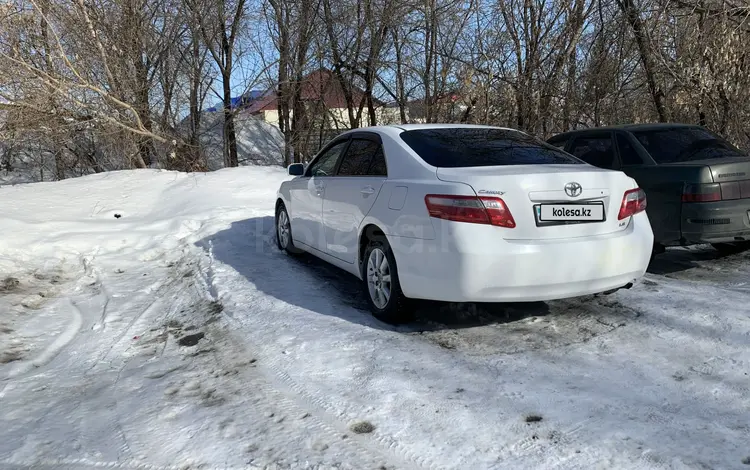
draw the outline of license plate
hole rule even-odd
[[[542,222],[559,221],[604,221],[604,208],[603,204],[542,204],[539,208],[539,219]]]

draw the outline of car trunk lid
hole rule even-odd
[[[743,199],[750,198],[750,158],[746,157],[725,157],[723,158],[717,158],[697,160],[664,164],[663,166],[684,166],[701,167],[709,171],[703,171],[704,184],[709,183],[718,183],[721,189],[722,199],[726,200]]]
[[[627,227],[627,220],[617,220],[625,191],[633,188],[632,180],[620,172],[606,170],[587,165],[566,165],[517,165],[486,167],[437,168],[437,178],[447,182],[458,182],[470,185],[479,196],[500,197],[506,203],[516,222],[516,228],[504,229],[502,233],[505,239],[544,240],[601,235],[623,230]],[[580,221],[540,220],[559,217],[550,211],[554,208],[561,209],[561,204],[585,204],[582,209],[591,210],[593,214],[603,213],[604,221]],[[574,197],[567,193],[565,187],[573,183]],[[601,205],[596,209],[591,205]]]

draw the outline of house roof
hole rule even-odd
[[[232,109],[240,107],[244,104],[250,103],[256,100],[264,95],[267,91],[259,90],[251,90],[238,97],[231,97],[230,108]],[[223,109],[223,104],[220,103],[216,105],[206,109],[207,112],[216,112],[221,109]]]
[[[302,82],[301,97],[303,101],[318,101],[322,100],[328,108],[346,108],[347,106],[345,95],[341,85],[334,75],[332,71],[323,68],[310,73],[304,77]],[[276,85],[265,92],[261,97],[257,99],[248,106],[247,111],[251,113],[270,110],[274,110],[278,108],[276,92]],[[354,103],[359,103],[364,96],[364,91],[354,86],[352,90]],[[374,103],[376,107],[384,106],[381,101],[373,98]]]

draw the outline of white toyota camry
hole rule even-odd
[[[281,184],[276,201],[276,226],[278,247],[290,253],[308,252],[362,279],[373,314],[384,321],[396,323],[410,319],[410,299],[425,299],[455,302],[539,301],[573,297],[628,288],[644,274],[652,253],[653,234],[646,212],[646,196],[633,179],[621,172],[596,168],[540,140],[516,130],[484,126],[435,124],[380,126],[347,131],[328,143],[307,166],[291,164],[287,172],[296,177]]]

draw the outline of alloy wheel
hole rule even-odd
[[[282,209],[279,213],[277,223],[277,234],[281,247],[284,249],[288,247],[290,239],[290,225],[288,216],[285,210]]]
[[[367,280],[370,297],[377,308],[381,309],[385,308],[389,301],[391,296],[391,275],[389,262],[383,250],[379,248],[375,248],[370,253],[367,264]]]

